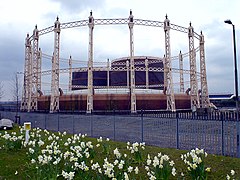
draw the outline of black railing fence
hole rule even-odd
[[[25,122],[31,122],[32,127],[37,127],[54,131],[65,131],[72,134],[79,133],[87,134],[92,137],[106,137],[117,141],[144,142],[148,145],[152,145],[161,147],[182,149],[189,150],[196,147],[205,149],[208,153],[236,157],[240,157],[239,139],[240,123],[237,119],[236,112],[232,111],[195,112],[195,113],[185,110],[175,112],[161,111],[138,111],[134,114],[131,114],[130,111],[120,111],[115,110],[111,111],[94,111],[90,114],[86,114],[85,112],[62,112],[56,113],[34,112],[35,113],[22,112],[0,111],[1,118],[8,118],[22,125]]]

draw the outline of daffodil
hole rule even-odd
[[[228,180],[230,180],[231,179],[229,175],[227,173],[226,178]]]
[[[235,175],[235,171],[233,170],[230,171],[230,172],[233,177]]]
[[[205,170],[206,172],[210,172],[211,170],[210,166],[209,168],[208,166]]]

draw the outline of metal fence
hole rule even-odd
[[[240,157],[239,142],[239,123],[236,119],[236,112],[220,112],[199,114],[188,112],[163,112],[143,111],[137,114],[132,115],[127,113],[121,113],[121,115],[115,111],[104,113],[95,112],[90,115],[82,114],[60,114],[30,113],[22,112],[18,113],[16,119],[16,112],[0,111],[1,118],[8,118],[19,122],[16,123],[22,124],[25,122],[31,122],[33,127],[37,127],[54,131],[64,131],[75,134],[81,133],[93,137],[103,137],[118,141],[144,142],[148,145],[152,145],[167,148],[174,148],[188,150],[198,147],[199,148],[204,148],[208,153],[236,157]]]

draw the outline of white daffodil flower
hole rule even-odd
[[[235,171],[233,170],[230,171],[230,172],[233,177],[235,175]]]

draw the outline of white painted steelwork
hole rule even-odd
[[[200,107],[204,108],[209,107],[209,101],[207,85],[204,43],[204,38],[201,32],[200,35],[196,33],[191,25],[187,28],[173,24],[171,24],[167,17],[164,22],[148,20],[136,19],[133,18],[132,11],[130,11],[130,15],[128,18],[106,19],[94,19],[91,12],[88,20],[83,20],[65,23],[61,23],[57,20],[54,25],[41,30],[38,30],[36,25],[32,36],[27,35],[25,46],[25,59],[23,93],[21,110],[28,111],[34,111],[38,109],[37,106],[38,95],[41,91],[41,76],[44,75],[52,74],[50,112],[54,112],[59,110],[59,73],[68,73],[71,77],[72,72],[88,72],[88,87],[83,86],[88,89],[87,102],[87,112],[90,113],[93,109],[93,96],[94,88],[101,88],[93,85],[93,71],[127,71],[127,87],[130,88],[131,100],[131,111],[136,113],[136,97],[135,92],[138,87],[149,88],[157,86],[159,87],[163,87],[163,85],[149,85],[146,80],[146,85],[135,86],[135,71],[164,72],[164,91],[167,96],[167,109],[174,111],[176,110],[174,97],[172,73],[180,72],[180,92],[184,92],[184,86],[182,73],[186,73],[190,74],[191,102],[193,110]],[[99,62],[93,62],[93,29],[95,25],[119,25],[121,24],[126,24],[129,26],[130,36],[130,56],[128,57],[130,61],[120,62],[116,62],[121,59],[114,60],[109,65],[94,67],[94,64],[104,64]],[[71,28],[80,27],[83,26],[89,26],[89,32],[88,67],[72,68],[72,64],[74,60],[69,61],[69,68],[59,69],[59,61],[68,61],[68,59],[63,59],[59,57],[60,49],[60,30]],[[133,25],[139,25],[163,28],[165,33],[165,58],[154,58],[154,60],[149,60],[152,58],[148,56],[148,61],[145,67],[134,66],[140,64],[145,64],[145,56],[143,56],[143,60],[134,62],[134,59],[139,58],[134,56]],[[51,32],[54,32],[54,49],[52,66],[52,70],[42,71],[41,68],[41,59],[44,57],[52,60],[51,56],[42,53],[38,46],[39,46],[39,37]],[[188,34],[189,40],[189,52],[176,56],[171,56],[170,29]],[[189,56],[190,64],[190,70],[183,70],[181,64],[184,60],[180,60]],[[200,51],[200,72],[197,72],[196,65],[196,51]],[[198,86],[198,81],[197,76],[201,76],[201,104],[199,103]],[[149,66],[149,64],[159,62],[164,62],[164,68],[158,68]],[[180,69],[173,68],[171,64],[175,59],[180,61]],[[194,39],[200,40],[200,46],[194,49]],[[69,76],[69,91],[73,87],[71,83],[72,79]],[[109,85],[109,74],[108,77],[108,84],[106,88],[115,88],[110,86]],[[125,65],[121,67],[110,66],[114,64],[119,65]],[[81,63],[85,63],[83,60]]]

